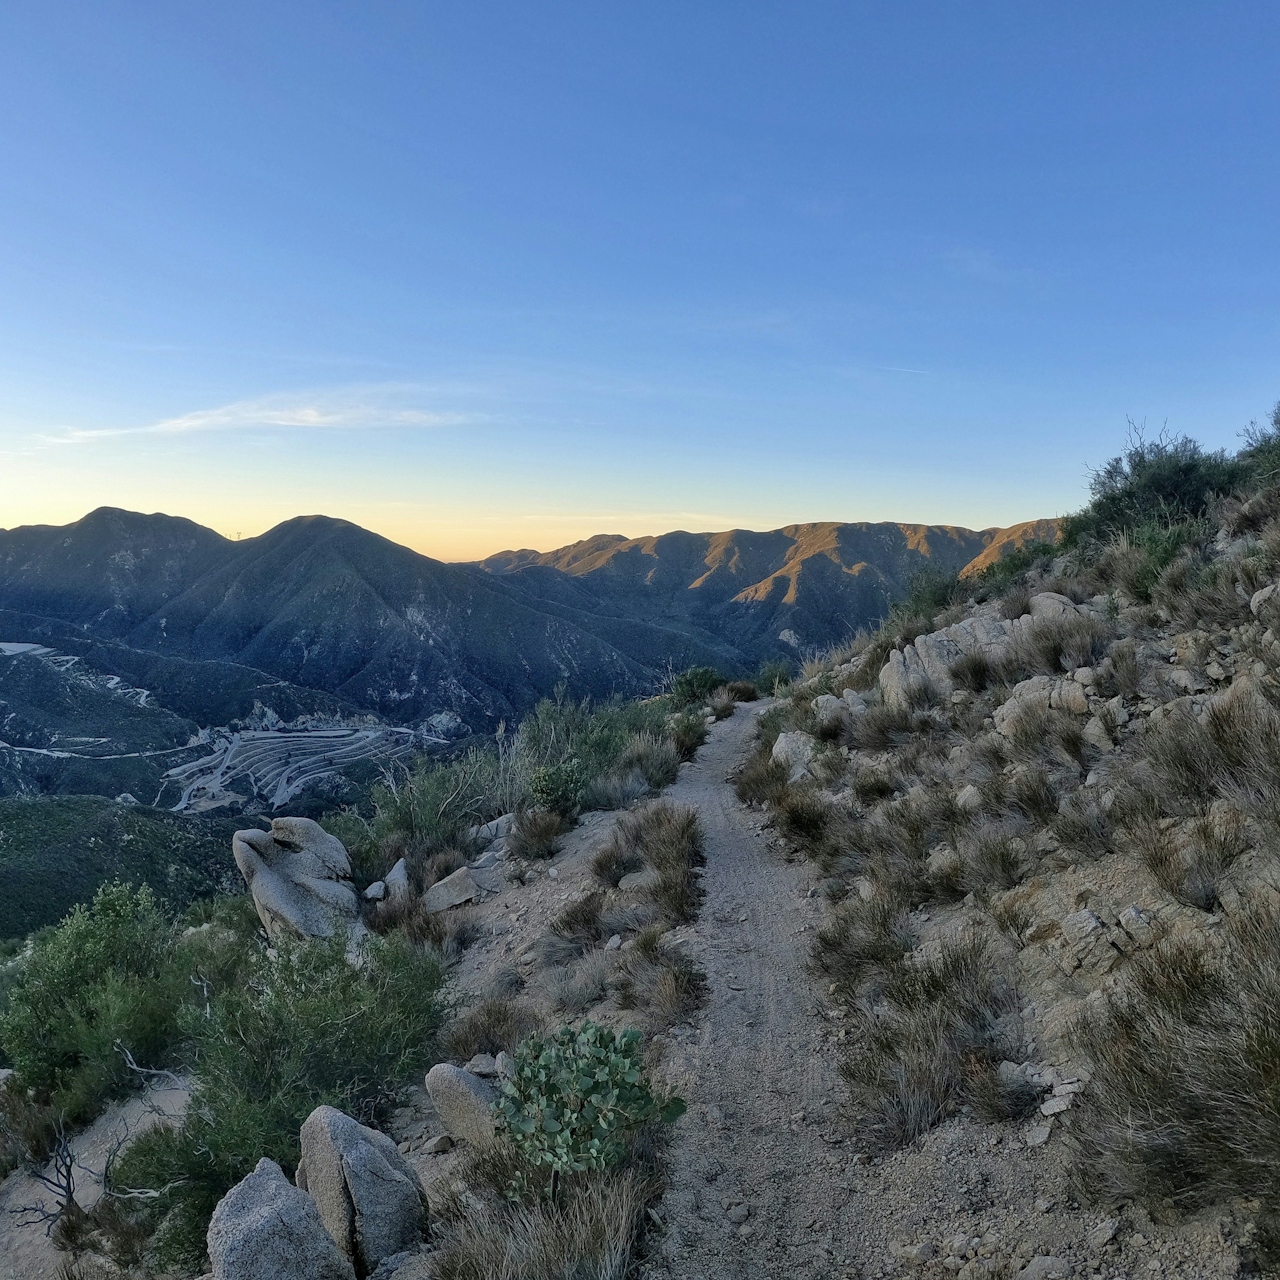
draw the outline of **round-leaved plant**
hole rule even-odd
[[[639,1032],[631,1028],[620,1032],[588,1022],[579,1029],[567,1026],[552,1035],[531,1037],[517,1048],[513,1078],[506,1080],[496,1106],[498,1126],[531,1162],[551,1167],[554,1185],[563,1173],[606,1169],[618,1163],[624,1154],[627,1136],[640,1126],[655,1120],[673,1121],[686,1110],[681,1098],[659,1100],[653,1096],[644,1070]]]

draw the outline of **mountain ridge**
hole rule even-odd
[[[446,710],[479,732],[517,717],[561,685],[596,698],[646,693],[670,670],[701,663],[739,672],[771,656],[832,643],[881,617],[915,572],[928,567],[953,572],[1029,540],[1057,534],[1053,521],[975,531],[952,526],[828,522],[705,534],[678,531],[634,540],[606,533],[550,552],[503,552],[479,562],[439,562],[343,519],[296,516],[251,539],[232,540],[182,517],[99,508],[75,523],[0,530],[0,618],[19,633],[0,640],[79,640],[90,647],[115,646],[114,659],[177,681],[180,670],[200,670],[213,684],[229,680],[237,692],[216,704],[241,706],[250,686],[270,703],[272,679],[284,690],[310,690],[396,723],[414,723]],[[187,688],[185,715],[198,705]]]

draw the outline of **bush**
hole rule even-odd
[[[509,842],[510,851],[514,857],[529,860],[542,860],[552,858],[562,847],[561,837],[568,831],[568,823],[560,814],[552,810],[540,809],[529,809],[516,814]]]
[[[449,1029],[446,1044],[451,1055],[464,1062],[481,1053],[495,1055],[501,1051],[512,1052],[521,1041],[541,1028],[541,1019],[535,1007],[530,1003],[501,997],[491,997],[483,1000],[454,1023]]]
[[[274,956],[260,951],[245,982],[216,998],[208,1010],[185,1009],[181,1020],[197,1051],[198,1081],[183,1127],[155,1129],[141,1136],[126,1152],[114,1171],[114,1186],[157,1191],[145,1210],[157,1265],[200,1267],[204,1256],[204,1233],[212,1210],[225,1191],[248,1174],[264,1154],[291,1172],[296,1165],[300,1124],[317,1105],[330,1104],[367,1123],[384,1113],[403,1079],[429,1065],[443,1012],[439,959],[395,935],[370,942],[363,964],[353,965],[344,956],[345,939],[280,944]]]
[[[677,780],[681,755],[675,744],[668,739],[648,733],[635,735],[622,752],[616,766],[619,774],[627,774],[633,770],[638,771],[648,788],[656,792]]]
[[[178,1037],[178,1010],[190,987],[173,954],[174,929],[161,913],[151,890],[116,883],[100,888],[89,907],[77,906],[58,927],[39,935],[8,993],[8,1008],[0,1019],[0,1039],[23,1084],[70,1122],[94,1115],[104,1100],[136,1084],[120,1050],[127,1050],[141,1066],[162,1066]]]
[[[751,684],[767,696],[777,696],[791,681],[793,673],[793,665],[785,658],[774,658],[763,663]]]
[[[692,761],[698,748],[705,742],[708,736],[708,730],[702,714],[697,711],[685,711],[672,719],[669,732],[677,753],[681,761]]]
[[[1276,1083],[1280,1073],[1280,919],[1273,908],[1256,905],[1229,918],[1222,955],[1207,954],[1188,941],[1167,942],[1132,962],[1121,985],[1078,1027],[1078,1046],[1093,1066],[1092,1080],[1068,1118],[1079,1155],[1076,1177],[1087,1193],[1103,1201],[1132,1200],[1189,1211],[1199,1206],[1238,1197],[1259,1198],[1273,1215],[1280,1206],[1280,1110],[1276,1104]]]
[[[752,702],[758,700],[760,695],[756,684],[751,681],[730,681],[726,687],[729,695],[739,702]]]
[[[785,762],[773,760],[768,752],[760,751],[750,757],[739,773],[734,783],[737,796],[745,804],[778,804],[786,793],[788,787],[789,769]]]
[[[1152,525],[1172,526],[1207,515],[1214,500],[1230,493],[1248,477],[1248,464],[1230,458],[1222,451],[1206,453],[1197,442],[1186,436],[1171,436],[1162,432],[1156,439],[1147,441],[1140,431],[1133,430],[1125,451],[1093,472],[1090,484],[1092,501],[1084,511],[1064,521],[1064,545],[1074,546],[1089,538],[1102,538]]]
[[[551,1197],[554,1202],[559,1175],[589,1170],[604,1171],[619,1164],[626,1150],[626,1139],[639,1128],[656,1120],[671,1122],[684,1113],[685,1105],[678,1097],[658,1101],[648,1084],[639,1032],[633,1029],[619,1032],[587,1022],[578,1030],[567,1026],[551,1036],[531,1038],[516,1049],[514,1077],[505,1082],[495,1109],[499,1128],[530,1163],[551,1169],[553,1176]]]
[[[535,771],[529,781],[528,798],[533,807],[547,810],[567,818],[577,813],[585,780],[583,768],[577,758],[571,758],[553,765],[544,766]]]
[[[672,682],[669,696],[678,707],[685,707],[705,702],[715,690],[725,683],[723,677],[711,667],[692,667],[680,673]]]

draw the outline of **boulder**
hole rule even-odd
[[[510,835],[514,826],[515,818],[514,813],[507,813],[487,823],[469,828],[467,834],[469,839],[482,847],[486,847],[495,841],[504,839]]]
[[[1250,599],[1250,610],[1255,617],[1259,616],[1261,609],[1275,596],[1277,589],[1277,584],[1272,583],[1253,593]]]
[[[276,1163],[264,1156],[250,1174],[227,1193],[214,1209],[207,1233],[207,1246],[213,1269],[213,1280],[355,1280],[355,1270],[326,1230],[315,1202],[307,1193],[290,1183]]]
[[[812,736],[799,731],[780,733],[772,750],[772,759],[786,764],[790,772],[790,781],[795,782],[805,777],[816,752],[817,742]]]
[[[401,857],[385,876],[384,881],[387,899],[391,901],[406,899],[410,896],[411,888],[406,862]]]
[[[1044,592],[1032,596],[1030,602],[1030,613],[1033,619],[1056,619],[1074,616],[1079,612],[1076,605],[1068,597],[1052,592]]]
[[[322,829],[316,822],[303,818],[276,818],[269,832],[253,829],[236,832],[233,838],[233,855],[251,893],[259,917],[272,941],[283,936],[327,937],[343,930],[354,937],[365,932],[359,922],[359,899],[351,879],[350,861],[342,842]]]
[[[980,613],[938,631],[920,636],[903,650],[891,652],[878,680],[887,705],[902,707],[914,705],[924,692],[931,690],[940,695],[949,695],[956,687],[950,669],[963,655],[980,654],[997,667],[1007,654],[1022,623],[1003,619],[990,613]]]
[[[813,700],[812,707],[815,720],[820,730],[828,732],[837,731],[849,720],[850,714],[846,703],[840,698],[824,693]]]
[[[1042,1255],[1031,1259],[1017,1274],[1018,1280],[1066,1280],[1074,1274],[1074,1268],[1070,1261],[1058,1257]]]
[[[416,1174],[387,1135],[359,1124],[356,1120],[331,1106],[317,1107],[302,1125],[300,1136],[301,1156],[295,1181],[316,1203],[322,1223],[359,1275],[368,1275],[385,1258],[417,1248],[426,1233],[427,1219],[425,1194]]]
[[[463,866],[429,888],[423,898],[423,908],[430,913],[440,912],[476,899],[480,894],[481,890],[469,869]]]
[[[376,902],[383,900],[387,895],[387,888],[384,881],[379,880],[372,883],[364,891],[363,896],[367,901]]]
[[[1087,723],[1082,733],[1083,739],[1100,752],[1109,752],[1114,745],[1110,735],[1101,719],[1097,716],[1093,716]]]
[[[658,871],[651,867],[646,867],[641,870],[622,876],[617,884],[620,891],[627,892],[643,892],[656,888],[661,882],[661,877]]]
[[[496,1060],[491,1054],[479,1053],[472,1057],[465,1065],[465,1070],[474,1075],[490,1078],[500,1075]]]
[[[855,718],[866,713],[868,706],[864,697],[853,688],[847,688],[843,691],[842,699],[849,714]]]
[[[478,1147],[485,1147],[493,1142],[495,1133],[492,1109],[497,1097],[497,1091],[485,1081],[463,1069],[448,1063],[439,1063],[426,1075],[426,1087],[438,1114],[451,1135]]]

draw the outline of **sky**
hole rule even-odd
[[[327,3],[42,2],[0,6],[0,526],[69,522],[101,504],[189,516],[234,538],[312,512],[348,518],[440,559],[472,559],[509,546],[548,549],[592,534],[773,527],[817,520],[895,520],[985,527],[1063,513],[1086,501],[1088,469],[1120,450],[1130,420],[1229,448],[1280,396],[1280,6],[1247,3],[838,0]]]

